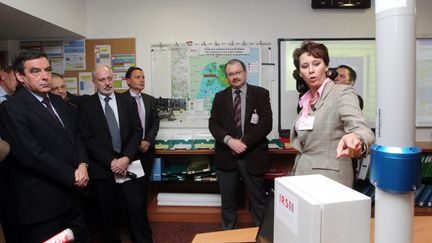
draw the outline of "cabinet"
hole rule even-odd
[[[180,182],[176,181],[151,182],[149,193],[149,205],[148,210],[149,220],[153,222],[220,222],[220,207],[195,207],[173,206],[157,206],[157,192],[164,192],[202,193],[219,193],[218,182],[208,182],[186,181]],[[214,154],[214,150],[156,150],[156,156],[161,158],[168,163],[186,163],[192,158],[198,156],[204,156],[213,162]],[[294,164],[294,159],[297,152],[293,149],[270,149],[270,168],[284,168],[288,171],[291,171]],[[249,212],[247,195],[242,185],[240,188],[240,195],[238,214],[238,223],[251,223],[251,215]],[[416,145],[421,148],[423,153],[432,153],[432,142],[420,142]],[[424,208],[415,207],[415,215],[432,215],[432,208],[422,207]]]
[[[150,195],[150,200],[148,210],[149,220],[155,222],[220,222],[220,207],[194,207],[172,206],[157,206],[157,192],[164,192],[200,193],[219,193],[219,187],[217,182],[208,182],[186,181],[181,182],[175,181],[163,181],[159,182],[151,182],[149,191]],[[167,163],[187,163],[194,157],[207,156],[212,162],[214,158],[214,150],[156,150],[156,156],[162,158]],[[270,158],[272,168],[285,168],[290,172],[293,165],[296,152],[294,149],[270,149]],[[252,221],[248,206],[248,199],[244,187],[240,184],[239,196],[238,223],[249,223]]]

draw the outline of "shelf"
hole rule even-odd
[[[209,155],[214,154],[214,150],[204,149],[187,150],[185,149],[179,149],[177,150],[156,150],[156,155]]]
[[[185,181],[181,182],[171,181],[163,181],[159,182],[152,182],[150,185],[148,214],[150,222],[221,222],[221,207],[173,206],[157,206],[157,196],[158,192],[199,193],[219,193],[218,182],[205,182]],[[185,163],[189,161],[191,157],[200,156],[208,156],[210,160],[214,159],[214,149],[198,149],[196,150],[156,150],[156,155],[163,158],[168,162]],[[285,168],[290,172],[294,164],[295,156],[298,152],[292,148],[286,149],[269,149],[272,168]],[[238,220],[239,223],[252,223],[252,217],[248,210],[249,200],[243,185],[239,188],[239,195],[243,195],[239,199]],[[432,153],[432,142],[417,142],[415,145],[422,149],[422,153]],[[432,215],[432,208],[424,207],[416,207],[414,211],[416,216]],[[372,216],[374,210],[372,208]]]
[[[431,216],[432,214],[432,208],[428,207],[416,207],[418,206],[414,207],[414,216]],[[375,216],[375,210],[374,206],[372,206],[371,211],[371,217],[374,218]]]
[[[148,216],[150,222],[221,222],[221,217],[220,215],[221,211],[220,207],[204,207],[176,206],[157,206],[157,200],[155,196],[150,203],[148,209]],[[238,209],[237,215],[237,222],[242,223],[248,223],[252,222],[252,218],[251,213],[244,209]]]
[[[431,216],[432,214],[432,208],[430,207],[415,207],[414,213],[415,211],[415,216]]]
[[[417,146],[422,149],[422,153],[432,153],[432,142],[416,142],[416,146]]]
[[[210,155],[215,153],[214,149],[193,149],[188,150],[184,149],[181,149],[177,150],[156,150],[156,154],[159,155]],[[293,148],[285,148],[283,149],[269,149],[269,153],[272,154],[293,154],[293,155],[297,154],[297,151]],[[422,153],[432,153],[432,142],[416,142],[416,146],[417,146],[422,149]]]
[[[156,155],[211,155],[215,153],[216,152],[212,149],[213,150],[205,149],[193,149],[188,150],[184,149],[180,149],[178,150],[156,150]],[[287,148],[289,149],[269,149],[269,151],[270,155],[275,154],[297,154],[296,150],[292,148]]]

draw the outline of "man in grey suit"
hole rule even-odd
[[[18,80],[22,86],[18,88],[13,98],[2,103],[0,111],[2,138],[9,142],[11,146],[11,153],[8,161],[9,177],[12,205],[11,211],[16,227],[16,242],[43,242],[66,228],[71,228],[75,236],[75,242],[87,242],[87,233],[80,201],[79,189],[86,186],[89,179],[87,171],[88,161],[87,155],[77,132],[75,121],[70,115],[67,107],[60,97],[49,94],[50,88],[51,66],[46,54],[36,50],[21,50],[16,54],[13,65]]]
[[[217,168],[217,176],[222,199],[222,228],[225,230],[234,228],[236,223],[238,185],[241,177],[251,198],[251,208],[254,226],[259,226],[264,216],[266,201],[265,183],[263,175],[267,171],[269,158],[268,149],[268,141],[266,137],[272,128],[272,114],[269,96],[269,92],[263,88],[247,84],[247,71],[245,65],[241,60],[233,59],[225,64],[225,73],[231,87],[217,93],[214,99],[209,122],[209,129],[216,141],[215,150],[215,164]]]

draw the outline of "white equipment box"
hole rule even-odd
[[[274,218],[274,243],[280,243],[284,242],[291,243],[370,243],[370,229],[371,199],[368,197],[354,190],[324,176],[320,175],[305,175],[303,176],[294,176],[275,178],[275,185]]]

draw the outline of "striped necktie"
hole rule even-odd
[[[241,113],[241,95],[240,97],[241,90],[235,90],[235,95],[236,93],[234,100],[234,121],[238,131],[238,132],[241,137],[242,132],[242,128]]]

